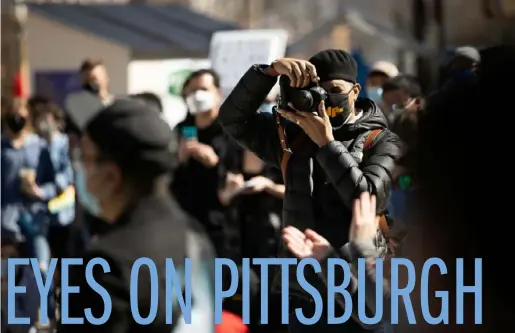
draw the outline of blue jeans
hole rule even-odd
[[[45,211],[39,211],[32,214],[24,211],[20,213],[19,222],[20,228],[23,235],[26,239],[28,250],[28,255],[31,257],[35,257],[39,260],[40,267],[44,268],[45,272],[48,268],[51,257],[51,253],[48,239],[49,221],[50,223],[49,217]]]

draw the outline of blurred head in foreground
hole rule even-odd
[[[449,325],[418,325],[411,329],[417,332],[491,332],[504,330],[512,324],[512,316],[515,311],[513,300],[514,289],[509,264],[512,251],[513,235],[511,231],[513,201],[509,192],[513,188],[510,172],[511,167],[505,164],[505,157],[509,156],[513,143],[509,122],[495,121],[501,116],[494,113],[513,108],[507,100],[495,96],[510,96],[515,89],[515,84],[499,80],[500,76],[515,75],[515,47],[498,47],[484,51],[477,84],[464,88],[457,87],[455,91],[442,91],[440,97],[429,103],[419,123],[419,141],[417,174],[419,183],[415,221],[418,226],[409,234],[413,241],[406,244],[405,253],[418,264],[430,257],[439,257],[445,260],[448,271],[447,275],[440,276],[436,267],[432,269],[429,297],[433,316],[440,312],[440,300],[434,296],[434,290],[449,290]],[[456,323],[456,258],[464,258],[464,285],[472,285],[478,282],[474,277],[474,258],[482,258],[482,313],[483,325],[474,325],[474,295],[465,295],[464,325],[452,325]],[[420,303],[418,294],[414,293],[413,304]],[[420,269],[417,273],[417,284],[420,280]],[[493,149],[499,153],[491,156]]]
[[[141,199],[151,195],[166,194],[168,190],[169,175],[175,165],[175,156],[171,150],[172,132],[157,110],[137,100],[125,99],[119,99],[104,109],[88,124],[81,145],[82,151],[81,164],[77,172],[77,190],[82,204],[90,213],[111,222],[115,221],[128,206],[136,203]]]

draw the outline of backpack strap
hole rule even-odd
[[[367,150],[371,148],[375,140],[380,133],[384,130],[380,129],[375,129],[369,133],[364,143],[363,150]]]
[[[383,214],[379,216],[379,227],[383,235],[387,236],[390,230],[387,219],[385,214]]]
[[[367,138],[366,138],[363,146],[363,150],[365,151],[371,148],[375,140],[378,136],[378,135],[382,133],[383,129],[375,129],[368,134]],[[386,215],[383,214],[379,216],[379,227],[384,236],[387,237],[390,230],[390,227],[387,220]]]

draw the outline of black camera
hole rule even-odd
[[[288,76],[282,75],[279,80],[279,85],[280,91],[277,106],[281,109],[292,111],[313,112],[318,112],[318,107],[321,101],[325,100],[327,96],[326,92],[323,88],[316,86],[305,88],[294,88],[290,86],[291,82]]]

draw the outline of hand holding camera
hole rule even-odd
[[[305,60],[296,59],[290,58],[285,58],[274,61],[270,67],[278,75],[283,75],[289,78],[291,87],[296,88],[302,88],[308,86],[312,82],[317,83],[319,79],[317,75],[316,69],[314,65],[309,62]]]
[[[325,110],[325,105],[324,101],[321,101],[318,108],[319,109],[317,114],[309,112],[295,112],[283,110],[282,109],[278,110],[279,114],[284,118],[297,124],[310,138],[313,142],[317,144],[320,148],[335,140],[334,139],[331,122]]]

